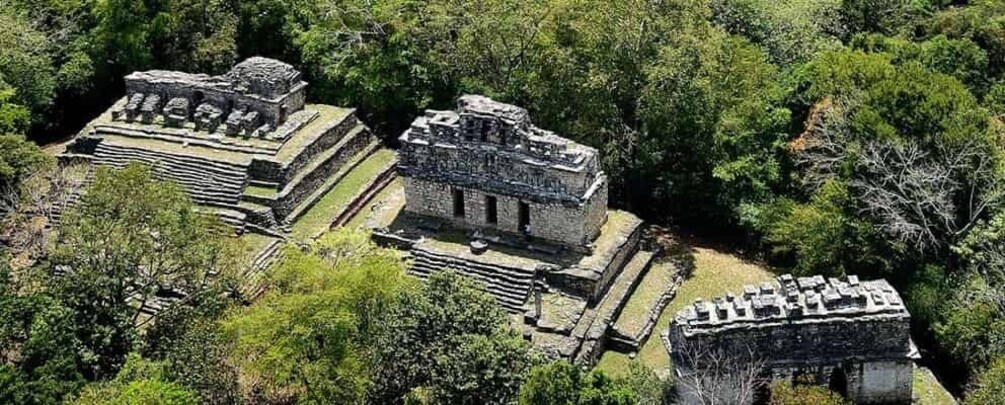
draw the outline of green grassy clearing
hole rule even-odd
[[[404,204],[403,189],[404,185],[403,181],[400,177],[393,180],[379,192],[354,216],[347,222],[346,227],[353,228],[359,228],[364,226],[371,221],[374,225],[381,224],[385,226],[391,222],[398,213]]]
[[[627,333],[634,334],[640,332],[649,317],[649,312],[661,295],[669,286],[672,282],[676,266],[670,262],[658,262],[653,264],[629,299],[617,320],[615,324],[618,329]]]
[[[632,362],[638,362],[662,375],[668,375],[670,366],[669,357],[659,335],[668,325],[673,315],[696,298],[700,297],[708,299],[724,294],[728,291],[739,291],[743,285],[762,281],[770,278],[774,275],[763,267],[747,262],[733,255],[707,248],[694,248],[693,252],[695,257],[695,269],[689,278],[683,283],[675,297],[661,314],[656,326],[649,338],[643,345],[635,359],[630,359],[627,355],[610,351],[604,353],[597,365],[598,368],[614,376],[626,375]]]
[[[915,366],[913,374],[913,388],[914,404],[919,405],[954,405],[957,403],[950,393],[945,390],[945,389],[928,368]]]
[[[347,206],[352,198],[369,183],[373,181],[379,174],[395,157],[395,152],[388,149],[380,149],[360,163],[348,173],[312,207],[299,218],[294,224],[290,235],[293,240],[305,239],[326,231],[332,222]]]

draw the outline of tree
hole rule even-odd
[[[923,32],[928,36],[934,36],[942,34],[952,39],[967,39],[977,44],[987,53],[989,62],[998,61],[997,63],[989,63],[985,75],[989,78],[1002,79],[1005,69],[1000,62],[1005,58],[1005,30],[1001,29],[1005,16],[1005,2],[998,0],[980,0],[969,2],[966,6],[956,7],[950,7],[940,10],[922,23]]]
[[[417,388],[424,389],[438,401],[466,403],[481,400],[493,403],[505,403],[516,395],[518,386],[529,366],[527,343],[516,337],[508,329],[505,313],[492,297],[476,286],[472,281],[447,270],[432,275],[418,291],[406,290],[399,297],[399,301],[382,320],[382,327],[377,341],[373,343],[373,354],[377,368],[370,394],[370,401],[381,403],[397,402]],[[496,390],[487,398],[481,398],[491,390]]]
[[[787,66],[810,59],[817,52],[840,45],[840,39],[846,35],[846,27],[840,24],[842,0],[773,2],[760,0],[714,0],[712,4],[713,15],[711,20],[732,34],[746,37],[754,43],[763,46],[774,62],[782,66]]]
[[[313,244],[305,251],[289,250],[272,278],[274,289],[254,305],[237,311],[223,322],[223,331],[233,345],[231,360],[238,365],[242,374],[240,380],[250,382],[242,388],[246,394],[257,393],[269,401],[309,403],[350,403],[362,401],[367,391],[371,371],[366,349],[374,346],[375,322],[396,301],[398,292],[408,285],[400,261],[390,253],[376,248],[362,234],[335,233]]]
[[[729,346],[721,346],[700,341],[681,341],[681,345],[674,353],[675,365],[682,371],[675,381],[679,401],[709,405],[720,404],[749,404],[753,402],[756,393],[771,381],[764,374],[764,362],[751,346],[740,344]]]
[[[14,100],[17,90],[2,80],[2,75],[0,75],[0,134],[21,133],[27,130],[31,121],[30,112],[27,108],[19,104]]]
[[[155,65],[170,69],[217,74],[225,72],[234,64],[237,56],[237,32],[238,18],[230,2],[222,0],[169,0],[156,10],[150,26],[150,42]]]
[[[1005,294],[1000,285],[991,284],[977,273],[962,274],[952,284],[955,292],[949,304],[944,309],[932,327],[939,342],[949,351],[954,361],[966,365],[968,369],[974,371],[983,369],[996,359],[1005,356]]]
[[[12,185],[0,189],[0,212],[6,213],[0,219],[0,237],[7,245],[14,267],[30,266],[48,254],[53,233],[49,228],[56,224],[57,215],[69,205],[82,189],[88,169],[85,165],[54,165],[46,163],[36,169],[16,186]]]
[[[996,360],[984,371],[979,375],[966,394],[964,403],[970,405],[1001,403],[1005,398],[1005,357],[1001,357]]]
[[[574,405],[579,404],[629,404],[650,403],[644,400],[654,400],[642,396],[637,388],[651,389],[654,387],[633,387],[626,381],[612,379],[598,369],[585,374],[579,367],[563,360],[559,360],[536,366],[530,371],[526,381],[520,390],[519,401],[520,405],[554,404]],[[655,383],[657,389],[663,384],[658,381],[649,380],[650,383]]]
[[[139,405],[151,404],[174,405],[193,405],[201,403],[195,393],[183,386],[171,381],[163,364],[143,359],[137,355],[133,354],[128,359],[124,367],[112,381],[93,383],[84,389],[80,396],[71,403],[78,405],[111,405],[116,404]]]
[[[122,170],[98,168],[92,185],[85,189],[78,203],[62,215],[59,237],[50,260],[57,269],[67,272],[58,282],[57,288],[62,299],[75,313],[79,337],[83,343],[89,378],[99,378],[114,374],[133,344],[134,327],[142,320],[144,305],[164,290],[179,292],[192,301],[203,294],[217,294],[224,288],[235,267],[234,249],[216,218],[200,213],[179,186],[169,182],[153,180],[149,167],[132,163]]]
[[[431,393],[439,403],[471,403],[506,404],[516,397],[531,362],[526,341],[514,331],[489,335],[462,335],[452,340],[456,345],[453,350],[446,350],[438,355],[429,383]],[[383,367],[394,367],[390,363]]]
[[[6,189],[5,193],[19,188],[20,182],[33,173],[40,170],[53,163],[53,159],[39,148],[36,144],[19,135],[0,135],[0,189]]]
[[[14,404],[56,403],[83,386],[84,378],[77,368],[78,360],[76,348],[80,344],[75,335],[77,327],[71,310],[65,306],[55,297],[39,289],[45,281],[36,279],[39,275],[33,272],[12,272],[6,260],[0,260],[0,402]]]
[[[11,96],[12,102],[26,107],[31,112],[32,122],[44,122],[45,113],[52,105],[55,95],[57,78],[49,50],[49,43],[45,35],[32,27],[23,17],[0,11],[0,25],[6,27],[7,35],[0,36],[0,79],[16,89]]]
[[[802,74],[804,91],[796,98],[822,107],[815,109],[817,129],[809,130],[793,143],[797,162],[807,173],[811,187],[833,178],[846,180],[857,214],[863,214],[892,240],[904,244],[915,252],[942,254],[1001,199],[998,165],[1003,156],[996,144],[1001,132],[970,93],[955,78],[930,71],[914,60],[894,67],[890,55],[852,51],[826,53],[808,64]]]

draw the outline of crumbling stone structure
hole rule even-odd
[[[104,113],[91,122],[69,145],[61,157],[87,161],[95,165],[121,167],[131,162],[141,162],[151,166],[155,175],[179,183],[196,203],[215,213],[239,233],[249,229],[281,237],[293,221],[339,181],[351,166],[379,148],[379,142],[357,118],[353,109],[305,103],[307,84],[290,64],[254,56],[238,64],[225,74],[218,76],[166,71],[135,72],[125,77],[127,94]]]
[[[698,398],[715,393],[698,392],[703,389],[733,390],[743,385],[742,380],[720,385],[685,383],[691,379],[708,378],[717,371],[735,372],[747,364],[756,364],[770,380],[799,380],[828,385],[856,403],[910,403],[912,398],[912,380],[914,348],[909,335],[910,316],[897,292],[885,280],[861,281],[855,276],[825,279],[821,276],[796,278],[783,274],[774,281],[745,287],[738,296],[731,293],[708,302],[700,299],[676,314],[664,339],[674,363],[674,371],[679,381],[678,388],[684,403],[699,403]],[[729,369],[710,370],[723,365],[723,358]]]
[[[290,65],[275,60],[259,57],[254,57],[243,61],[226,74],[219,76],[159,70],[135,72],[125,77],[127,103],[121,108],[112,110],[113,119],[129,122],[138,121],[147,124],[159,123],[171,127],[182,127],[189,123],[194,124],[195,129],[212,133],[222,129],[226,135],[267,136],[278,138],[289,136],[291,131],[276,131],[292,114],[304,108],[307,83],[301,80],[301,74]]]
[[[403,184],[397,212],[385,223],[374,225],[374,238],[381,243],[407,251],[411,274],[421,278],[448,268],[480,282],[505,310],[524,316],[516,324],[536,348],[549,355],[591,365],[606,348],[617,346],[633,352],[649,332],[621,335],[613,326],[629,298],[658,257],[658,250],[645,241],[643,222],[630,213],[607,209],[607,178],[601,170],[597,151],[533,126],[526,109],[467,94],[459,99],[456,111],[427,111],[401,135],[398,168]]]
[[[399,173],[405,180],[406,211],[448,220],[457,226],[488,229],[531,236],[585,250],[597,236],[606,218],[607,180],[599,165],[598,155],[595,149],[570,141],[533,125],[525,109],[497,102],[483,96],[467,95],[459,98],[457,111],[429,111],[414,121],[401,137]]]

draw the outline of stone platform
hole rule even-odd
[[[449,269],[479,281],[501,306],[514,315],[514,325],[542,352],[552,357],[573,360],[580,364],[592,364],[605,348],[614,322],[629,297],[658,255],[642,242],[643,222],[630,213],[613,210],[607,211],[607,219],[592,246],[592,252],[587,254],[542,241],[501,233],[453,228],[449,222],[404,211],[401,190],[387,190],[387,200],[374,202],[368,217],[362,221],[372,231],[378,244],[399,248],[409,260],[409,274],[424,279],[434,272]],[[488,249],[481,253],[472,252],[472,240],[488,241]]]
[[[127,100],[122,99],[108,111],[91,122],[63,153],[62,158],[89,161],[93,164],[120,168],[131,162],[150,164],[156,177],[175,181],[181,185],[195,202],[219,213],[224,221],[232,224],[240,233],[250,228],[261,233],[280,235],[312,201],[320,196],[316,191],[331,175],[356,156],[379,147],[379,142],[356,117],[354,110],[322,105],[305,105],[311,118],[289,136],[275,139],[257,138],[238,139],[228,138],[217,139],[188,127],[175,128],[137,122],[130,123],[112,120],[112,112]]]

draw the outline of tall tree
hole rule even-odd
[[[142,307],[162,290],[175,290],[191,297],[217,293],[235,269],[233,248],[217,219],[199,212],[179,186],[169,182],[154,180],[150,168],[139,164],[131,164],[121,170],[99,168],[90,187],[85,190],[79,202],[62,216],[59,237],[51,259],[56,268],[66,272],[57,286],[65,303],[75,311],[79,337],[87,353],[83,358],[88,365],[89,379],[113,375],[131,348],[135,334],[134,326],[142,320]]]

